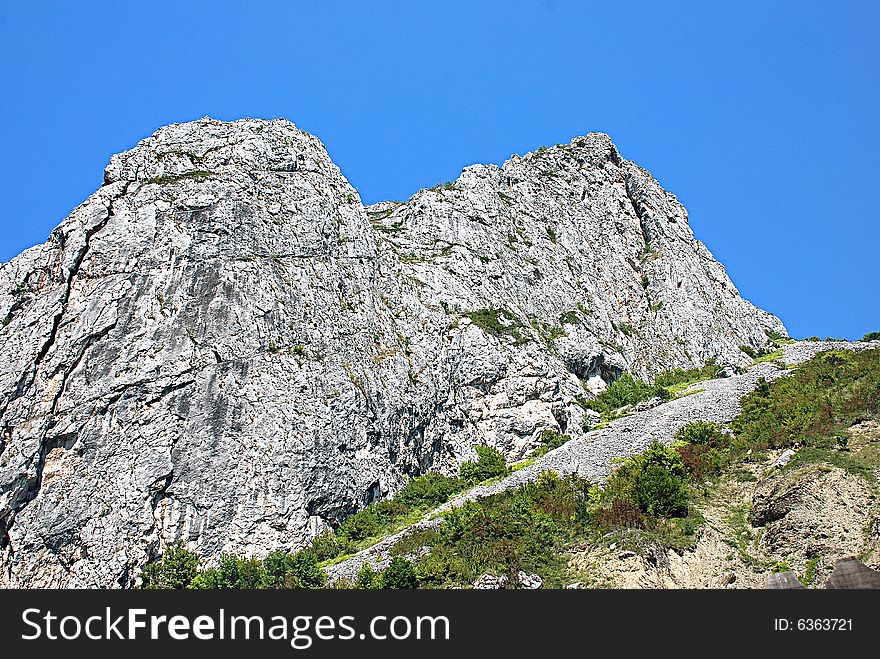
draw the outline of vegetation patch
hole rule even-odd
[[[215,172],[200,170],[199,170],[177,174],[168,174],[155,177],[149,180],[149,183],[163,185],[175,183],[184,180],[201,180],[214,177],[216,175]]]
[[[528,340],[520,331],[523,326],[519,318],[511,312],[503,308],[483,308],[466,314],[471,321],[485,331],[494,336],[509,336],[513,337],[517,345],[524,343]]]
[[[599,412],[604,416],[623,407],[632,405],[655,396],[668,397],[666,389],[662,387],[648,384],[634,377],[629,372],[625,372],[592,400],[579,399],[580,404],[584,407]]]
[[[542,432],[540,439],[542,441],[540,446],[532,451],[530,455],[532,459],[541,457],[550,451],[560,447],[564,444],[571,440],[570,435],[559,433],[551,429],[547,429]]]
[[[787,448],[796,443],[815,449],[832,449],[837,447],[836,437],[846,431],[855,421],[875,417],[880,409],[880,348],[862,351],[825,351],[803,364],[789,376],[770,383],[760,379],[754,390],[742,399],[743,412],[731,423],[741,449]]]
[[[654,378],[654,384],[668,389],[673,393],[683,390],[691,385],[708,379],[712,379],[717,377],[721,369],[714,359],[709,359],[702,367],[691,369],[685,369],[677,368],[661,372]]]
[[[575,325],[580,324],[581,320],[579,315],[577,311],[573,310],[569,310],[560,315],[559,320],[559,325],[567,325],[565,324]]]

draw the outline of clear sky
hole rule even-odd
[[[45,239],[53,227],[100,185],[110,154],[129,148],[163,124],[200,118],[285,117],[323,140],[333,158],[366,202],[407,198],[420,188],[456,177],[465,164],[492,162],[595,130],[610,133],[623,155],[645,167],[688,208],[693,230],[723,263],[744,297],[782,317],[792,335],[857,337],[880,328],[880,221],[880,1],[643,2],[574,0],[302,2],[288,0],[0,2],[0,262]]]

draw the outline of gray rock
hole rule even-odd
[[[453,474],[478,443],[492,444],[512,460],[529,454],[547,428],[570,434],[575,440],[538,461],[549,468],[600,474],[615,453],[628,452],[687,416],[686,407],[663,405],[663,422],[646,434],[633,425],[646,410],[585,446],[582,395],[600,390],[626,370],[645,378],[666,368],[699,366],[710,357],[741,366],[748,361],[738,346],[764,347],[768,331],[785,333],[779,320],[744,301],[710,252],[692,236],[685,209],[645,171],[621,157],[607,135],[591,134],[565,145],[492,165],[468,166],[450,189],[422,190],[402,205],[389,202],[365,208],[317,139],[283,120],[221,122],[207,119],[166,127],[110,161],[101,187],[54,230],[48,240],[0,266],[0,523],[0,586],[131,587],[143,567],[172,543],[183,542],[212,562],[223,552],[260,557],[277,548],[293,550],[363,506],[400,488],[408,476],[431,469]],[[728,417],[732,402],[705,415]],[[486,307],[506,311],[473,314]]]
[[[498,575],[486,573],[480,576],[473,584],[473,589],[501,589],[505,587],[508,582],[508,578],[503,575]]]
[[[633,412],[641,412],[649,410],[660,405],[665,401],[659,397],[653,397],[646,400],[641,401],[633,406],[630,411]]]
[[[537,574],[528,574],[523,571],[519,571],[517,574],[517,580],[520,588],[525,589],[539,589],[543,588],[543,579]]]
[[[586,430],[590,429],[597,425],[601,422],[601,414],[594,410],[588,409],[584,411],[584,415],[582,423],[582,428]]]
[[[795,455],[795,451],[789,448],[784,450],[776,459],[773,463],[773,468],[781,469],[786,466]]]

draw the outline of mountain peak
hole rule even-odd
[[[590,426],[582,401],[628,371],[645,379],[667,368],[699,366],[709,359],[736,366],[751,361],[739,346],[759,347],[784,329],[779,320],[742,299],[718,262],[692,235],[682,205],[641,168],[621,158],[608,135],[593,133],[495,165],[471,165],[456,181],[419,192],[407,201],[364,206],[318,140],[283,119],[202,120],[166,126],[109,162],[103,187],[70,214],[43,244],[0,266],[0,519],[1,585],[131,586],[144,565],[182,540],[211,560],[228,551],[255,555],[303,546],[311,536],[429,469],[453,474],[479,443],[493,446],[511,460],[527,456],[547,429],[580,437]]]

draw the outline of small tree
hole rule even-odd
[[[478,445],[474,447],[478,457],[478,462],[467,461],[462,464],[460,468],[460,476],[471,483],[475,483],[499,476],[507,475],[508,471],[503,455],[498,451],[488,446],[482,445]]]
[[[375,589],[377,586],[377,579],[379,575],[372,567],[369,563],[365,562],[357,574],[355,584],[356,589]]]
[[[656,517],[678,517],[687,515],[689,494],[687,487],[689,473],[678,452],[656,441],[643,454],[631,457],[622,463],[609,477],[606,487],[607,494],[611,499],[618,498],[636,505],[643,513]]]
[[[209,569],[198,574],[192,581],[189,588],[198,589],[254,589],[260,587],[262,574],[261,562],[255,559],[242,559],[230,554],[221,554],[218,567]]]
[[[721,447],[727,438],[719,425],[714,423],[701,420],[698,420],[687,424],[678,429],[675,435],[675,440],[714,448]]]
[[[326,575],[322,569],[318,566],[318,562],[315,556],[308,551],[300,551],[292,556],[289,564],[289,568],[284,580],[284,587],[292,589],[313,589],[323,587],[326,581]]]
[[[384,589],[414,589],[418,587],[418,579],[414,568],[411,562],[402,557],[398,556],[393,558],[388,566],[381,574],[381,587]]]
[[[281,550],[275,550],[267,555],[262,564],[259,587],[262,589],[275,589],[283,587],[286,575],[291,569],[291,555]]]
[[[318,561],[328,560],[351,551],[352,547],[351,543],[345,539],[340,539],[332,530],[328,530],[313,537],[310,546],[309,551],[314,554]]]
[[[434,506],[444,503],[449,497],[462,489],[463,484],[459,478],[448,477],[436,472],[427,472],[408,481],[402,490],[395,495],[394,500],[410,508],[415,508],[423,506]]]
[[[636,471],[632,489],[633,502],[646,514],[659,517],[673,517],[686,516],[688,512],[688,472],[678,453],[658,442],[654,442],[649,449],[636,460]]]
[[[188,587],[193,579],[198,573],[200,558],[197,553],[187,550],[181,542],[167,548],[160,561],[149,564],[145,567],[141,575],[143,582],[143,587],[147,589],[183,589]]]

